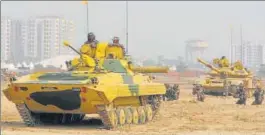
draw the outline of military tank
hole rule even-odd
[[[94,58],[85,52],[89,52],[89,45],[84,48],[82,53],[74,49],[68,42],[64,42],[64,45],[72,49],[81,56],[67,62],[69,69],[68,71],[60,72],[39,72],[27,75],[17,79],[15,78],[11,79],[7,89],[3,90],[3,92],[7,99],[15,104],[18,111],[22,119],[27,126],[34,126],[43,123],[55,123],[59,124],[79,122],[84,118],[85,114],[99,114],[100,117],[106,129],[110,129],[127,124],[143,124],[152,120],[159,110],[163,95],[166,93],[166,86],[161,83],[156,83],[152,81],[153,78],[142,73],[153,72],[166,72],[170,69],[166,67],[135,67],[122,55],[122,51],[119,47],[108,46],[107,42],[98,42]],[[111,53],[107,51],[107,47],[111,47]],[[106,55],[111,54],[111,58]]]
[[[217,67],[199,58],[198,57],[198,62],[204,65],[210,69],[210,72],[208,72],[208,76],[206,78],[200,79],[195,80],[194,86],[197,87],[199,86],[202,87],[205,94],[216,95],[234,95],[236,92],[239,85],[243,83],[246,88],[248,97],[252,96],[254,91],[256,87],[255,85],[256,79],[253,75],[252,73],[242,66],[242,64],[238,61],[231,66],[223,66]],[[213,63],[218,63],[214,60],[215,62]]]

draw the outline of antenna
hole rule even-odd
[[[88,10],[89,12],[88,7],[88,0],[82,0],[82,4],[86,5],[86,11],[87,25],[87,34],[89,31],[89,21],[88,20],[89,16],[88,12],[89,14]]]
[[[87,16],[87,34],[89,31],[89,20],[88,22],[89,18],[88,20],[89,16],[88,4],[86,4]]]
[[[243,37],[242,32],[242,25],[240,25],[240,34],[241,48],[241,60],[244,65],[243,56],[244,49],[243,44],[243,39],[242,35]]]
[[[128,1],[126,1],[126,52],[128,55]]]
[[[240,25],[240,35],[241,45],[243,45],[243,38],[242,35],[243,37],[242,32],[242,25]]]
[[[233,62],[233,29],[231,24],[230,26],[230,37],[231,35],[230,40],[230,44],[231,44],[230,49],[230,53],[231,57],[230,55],[231,59],[231,66]]]

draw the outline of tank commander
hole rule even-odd
[[[98,40],[97,42],[96,37],[93,32],[89,32],[91,33],[88,33],[87,37],[87,41],[83,44],[91,44],[91,46],[95,48],[98,43]]]
[[[96,48],[97,48],[98,41],[97,41],[95,36],[94,33],[90,32],[90,34],[89,32],[87,36],[87,40],[84,44],[84,45],[81,46],[80,52],[87,55],[91,57],[95,57]]]

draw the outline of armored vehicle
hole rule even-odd
[[[248,97],[252,96],[254,89],[256,88],[255,83],[256,81],[252,73],[242,66],[242,64],[238,61],[234,63],[232,67],[230,66],[225,66],[219,64],[220,65],[218,68],[214,65],[207,62],[199,58],[198,57],[198,62],[199,62],[207,67],[211,70],[206,78],[200,79],[195,80],[196,87],[198,85],[202,87],[205,93],[205,94],[222,95],[232,95],[236,93],[237,89],[240,84],[242,84],[246,87]],[[215,58],[214,63],[218,63],[216,59]]]
[[[65,123],[80,122],[86,114],[99,114],[106,129],[111,129],[121,125],[130,124],[143,124],[153,119],[159,109],[162,97],[166,92],[166,86],[161,83],[156,83],[152,81],[153,78],[141,73],[152,72],[168,72],[168,67],[135,67],[125,58],[121,47],[117,46],[109,46],[107,42],[99,42],[97,45],[94,56],[90,55],[91,49],[89,44],[82,45],[80,52],[74,49],[68,42],[64,42],[64,45],[71,48],[81,56],[66,62],[70,71],[58,72],[34,73],[22,77],[18,79],[14,78],[10,82],[8,88],[4,90],[4,94],[9,100],[15,104],[20,115],[24,122],[28,126],[34,126],[40,123],[50,123],[52,122],[61,124]]]

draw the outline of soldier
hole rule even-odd
[[[106,49],[106,56],[109,58],[115,58],[113,57],[118,58],[124,58],[125,54],[125,50],[122,44],[119,43],[119,37],[114,37],[112,40],[113,42],[109,44],[109,45]]]
[[[224,56],[222,56],[219,62],[219,67],[229,67],[229,60]]]
[[[175,97],[173,98],[176,100],[180,99],[179,98],[180,91],[179,90],[179,85],[175,84],[174,83],[173,88]]]
[[[116,46],[120,46],[123,50],[123,55],[125,55],[125,49],[123,45],[119,43],[119,39],[120,41],[119,37],[113,37],[112,41],[114,42],[110,45]]]
[[[176,100],[176,90],[177,88],[173,86],[170,86],[170,84],[166,92],[166,97],[168,101]]]
[[[119,41],[119,37],[113,37],[112,41],[113,41],[112,45],[118,45],[116,46],[120,45]]]
[[[164,101],[168,100],[167,99],[168,92],[171,88],[169,84],[165,84],[166,89],[166,93],[162,96],[163,100]]]
[[[93,32],[89,32],[91,33],[88,33],[87,37],[87,41],[83,44],[92,44],[90,45],[94,48],[96,48],[96,46],[98,42],[96,39],[96,37]]]
[[[193,87],[192,95],[196,96],[195,95],[197,96],[197,100],[200,101],[202,101],[203,102],[205,98],[204,94],[204,90],[203,90],[202,86],[198,85],[199,84],[194,84],[194,89]]]
[[[234,98],[239,98],[239,100],[235,103],[238,104],[242,104],[246,105],[246,103],[247,97],[245,88],[243,84],[244,83],[240,83],[240,84],[236,92],[236,96],[235,94]]]
[[[87,40],[84,44],[84,45],[81,46],[80,52],[83,54],[85,54],[93,58],[95,57],[95,54],[98,42],[95,38],[95,37],[94,33],[90,32],[90,34],[89,32],[87,36]]]
[[[263,89],[262,89],[261,85],[257,85],[257,87],[253,95],[255,99],[253,103],[251,104],[256,105],[262,104],[262,103],[264,99],[265,90]]]
[[[68,71],[71,71],[71,61],[65,61],[66,66]]]

